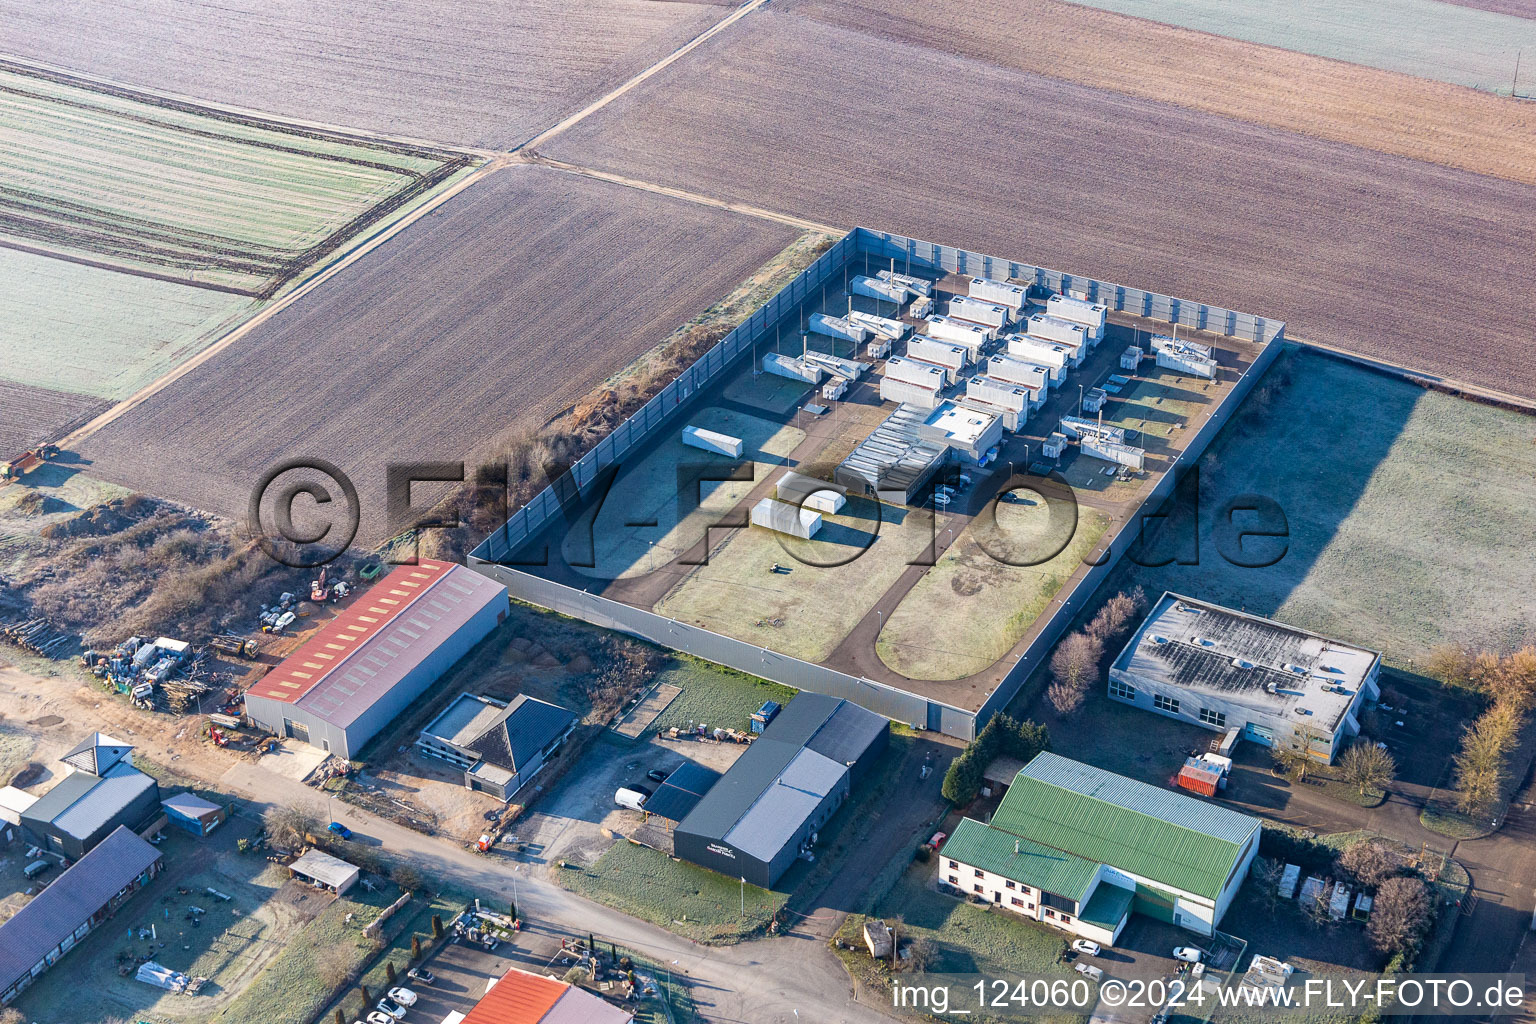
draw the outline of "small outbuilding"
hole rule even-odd
[[[203,836],[210,833],[227,819],[227,808],[189,792],[174,795],[163,800],[162,805],[170,825],[197,836]]]
[[[291,875],[319,888],[323,888],[338,895],[343,894],[356,884],[360,876],[359,868],[322,851],[312,849],[289,865]]]

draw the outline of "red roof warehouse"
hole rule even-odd
[[[400,566],[354,600],[351,606],[258,682],[245,694],[246,713],[256,725],[276,734],[300,739],[342,757],[350,758],[505,618],[508,607],[505,587],[459,565],[422,559],[417,565]]]

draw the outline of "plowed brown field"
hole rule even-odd
[[[770,206],[827,223],[865,224],[1286,319],[1292,333],[1502,389],[1536,396],[1536,365],[1530,358],[1530,324],[1536,323],[1535,191],[1527,186],[1031,74],[786,14],[758,12],[555,140],[549,155],[723,198]]]
[[[242,516],[258,476],[284,458],[317,455],[351,475],[361,495],[363,544],[383,539],[385,470],[389,462],[462,459],[511,427],[538,427],[752,274],[796,237],[787,227],[543,168],[518,166],[495,172],[166,389],[127,412],[79,445],[95,476],[226,515]]]
[[[0,379],[0,461],[9,460],[41,442],[56,439],[108,408],[112,403],[91,396],[77,395]]]
[[[790,0],[782,9],[821,21],[1018,70],[1037,73],[1397,155],[1536,184],[1536,106],[1458,86],[1228,38],[1052,0],[996,0],[984,19],[970,16],[976,5],[955,0]]]

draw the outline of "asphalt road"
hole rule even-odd
[[[530,872],[533,868],[501,853],[482,855],[446,840],[423,835],[336,800],[333,820],[341,820],[364,842],[377,842],[390,854],[411,860],[427,879],[460,887],[486,897],[517,901],[527,931],[564,937],[594,935],[644,953],[690,979],[692,997],[699,1011],[712,1021],[772,1024],[863,1024],[891,1018],[855,1000],[847,973],[819,938],[792,936],[759,940],[728,947],[705,947],[579,897]],[[246,761],[226,771],[220,783],[250,802],[250,811],[260,814],[270,804],[298,804],[313,807],[320,816],[330,815],[331,809],[317,791]]]

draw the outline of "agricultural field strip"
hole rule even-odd
[[[62,255],[82,253],[122,269],[167,268],[207,275],[201,283],[244,293],[270,294],[284,281],[386,214],[442,183],[471,161],[467,155],[337,134],[241,116],[75,78],[56,72],[0,60],[0,167],[7,175],[0,192],[0,243],[25,248],[28,243]]]
[[[1526,107],[1497,96],[1446,83],[1229,38],[1057,0],[998,0],[986,22],[959,15],[957,0],[938,2],[859,0],[792,0],[777,9],[826,23],[1012,68],[1451,167],[1536,185],[1536,127]]]
[[[1536,315],[1536,296],[1516,280],[1526,255],[1515,251],[1536,206],[1525,186],[997,66],[768,9],[707,42],[696,53],[556,138],[547,154],[556,159],[744,203],[770,193],[794,216],[903,227],[904,233],[1001,253],[1018,250],[1016,219],[1048,196],[1054,215],[1035,224],[1027,256],[1031,261],[1240,309],[1283,315],[1298,334],[1331,346],[1512,393],[1536,394],[1522,326]],[[905,96],[914,119],[944,126],[945,145],[889,148],[881,96]],[[1446,295],[1487,313],[1444,333]],[[832,81],[812,73],[838,53],[859,55]],[[1010,146],[1004,126],[1035,128],[1030,147]],[[850,113],[835,125],[816,112],[839,104]],[[957,180],[950,168],[969,153],[974,173]],[[1199,196],[1200,217],[1185,215],[1191,196]],[[1061,120],[1048,112],[1067,108],[1076,116]],[[725,164],[714,157],[723,149],[736,155]],[[1034,183],[1022,196],[1013,185]]]

